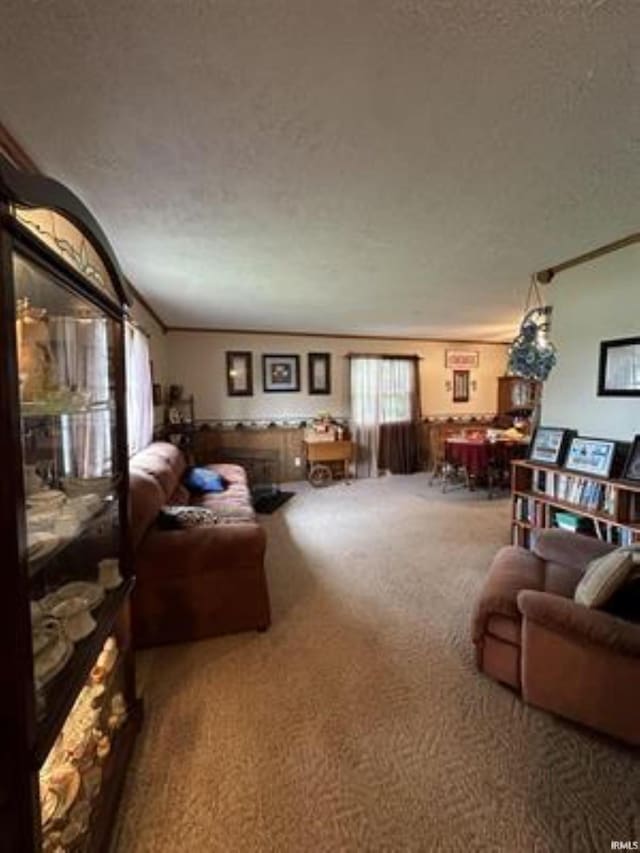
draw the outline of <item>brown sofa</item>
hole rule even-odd
[[[229,486],[223,493],[198,495],[189,492],[180,482],[187,466],[183,454],[171,444],[157,441],[130,460],[130,515],[135,569],[137,580],[132,599],[132,614],[134,638],[138,647],[195,640],[216,635],[254,629],[263,630],[270,625],[270,605],[264,567],[266,538],[253,513],[245,473],[241,467],[233,465],[210,466],[225,478]],[[160,508],[168,504],[189,504],[207,507],[216,514],[217,524],[178,530],[159,529],[156,521]]]
[[[573,602],[574,591],[589,561],[610,551],[612,547],[595,539],[560,530],[541,531],[532,552],[513,546],[503,548],[496,556],[491,566],[474,613],[472,632],[479,670],[521,692],[525,701],[636,745],[640,745],[640,625],[599,610],[591,609]]]

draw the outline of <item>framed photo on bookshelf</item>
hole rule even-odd
[[[623,472],[623,478],[626,479],[640,482],[640,435],[636,435],[629,451],[625,464]]]
[[[605,478],[609,478],[616,453],[616,442],[612,440],[587,438],[574,436],[571,441],[564,467],[567,470]]]
[[[550,465],[562,466],[569,443],[576,434],[575,430],[564,428],[547,427],[539,426],[536,431],[530,444],[528,458],[532,461]]]

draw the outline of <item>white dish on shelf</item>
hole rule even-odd
[[[73,513],[80,521],[85,522],[95,515],[102,507],[103,503],[101,497],[95,493],[86,493],[74,497],[67,500],[66,508]]]
[[[30,560],[38,559],[47,555],[56,549],[61,541],[59,536],[45,531],[33,532],[29,531],[27,537],[27,555]]]
[[[81,529],[81,521],[75,513],[66,509],[58,513],[55,520],[53,530],[55,534],[65,539],[72,539],[77,536]]]
[[[55,605],[50,611],[51,615],[62,622],[65,634],[72,642],[78,642],[91,634],[96,627],[96,623],[92,616],[86,600],[81,597],[77,596],[68,598]]]
[[[61,486],[63,490],[69,498],[74,498],[91,494],[96,494],[98,497],[102,498],[114,488],[114,480],[110,475],[103,477],[96,477],[86,478],[72,477],[66,478],[62,481]]]
[[[32,650],[35,657],[45,653],[47,648],[55,644],[60,640],[61,632],[60,626],[57,620],[51,617],[40,617],[32,621]]]
[[[99,584],[90,582],[80,581],[74,581],[68,583],[47,595],[38,601],[40,606],[44,612],[50,613],[55,606],[70,599],[76,598],[80,598],[84,600],[88,609],[92,610],[99,606],[104,600],[105,596],[104,590]]]
[[[98,566],[99,575],[98,582],[104,589],[109,590],[115,589],[121,585],[123,579],[120,573],[119,566],[119,560],[116,558],[106,558],[99,561]]]
[[[52,532],[58,513],[57,509],[43,508],[38,507],[36,508],[28,508],[26,514],[27,528],[29,533],[48,532]]]
[[[45,488],[34,492],[28,496],[26,500],[27,506],[32,508],[49,509],[60,508],[66,501],[66,495],[61,490],[49,489]]]
[[[64,667],[72,656],[74,647],[72,643],[61,631],[56,641],[45,647],[44,651],[34,657],[34,674],[37,681],[43,686],[52,680]]]

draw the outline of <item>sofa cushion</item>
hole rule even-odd
[[[597,608],[605,604],[633,573],[636,568],[635,558],[640,559],[640,547],[637,551],[632,548],[619,548],[590,562],[584,575],[575,591],[575,601],[587,607]]]
[[[179,449],[167,442],[154,442],[129,460],[130,490],[130,513],[132,540],[133,547],[136,548],[155,519],[161,507],[170,501],[170,496],[174,493],[186,465],[183,455]]]
[[[559,529],[548,529],[541,532],[537,539],[532,551],[544,560],[556,564],[560,564],[584,571],[589,562],[613,550],[613,546],[595,538]]]
[[[186,462],[180,449],[167,442],[154,442],[142,451],[131,458],[130,463],[130,470],[142,471],[154,477],[164,492],[166,500],[170,498],[177,486],[186,468]]]
[[[207,466],[208,470],[216,471],[227,482],[227,487],[223,493],[214,493],[192,494],[191,501],[193,505],[206,507],[215,514],[219,522],[226,523],[256,523],[256,516],[252,504],[245,471],[239,466],[225,463]]]
[[[158,514],[157,521],[159,527],[166,530],[185,529],[200,526],[212,525],[216,523],[216,517],[214,513],[203,507],[171,505],[167,505],[161,508]]]
[[[183,479],[184,484],[191,492],[206,493],[220,493],[225,490],[226,484],[219,472],[211,468],[193,467],[188,469]]]

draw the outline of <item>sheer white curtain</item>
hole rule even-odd
[[[379,428],[381,413],[381,402],[380,398],[382,358],[353,357],[351,361],[351,415],[353,427],[352,431],[357,453],[356,464],[358,477],[374,477],[378,475],[378,454]]]
[[[152,382],[148,340],[142,331],[127,323],[125,327],[125,351],[128,447],[130,456],[145,448],[152,441],[153,429],[153,415]]]
[[[107,476],[112,472],[112,419],[115,413],[110,409],[108,334],[107,320],[103,318],[50,317],[50,335],[58,386],[83,395],[87,410],[73,414],[62,414],[61,427],[64,475],[85,478]]]
[[[358,356],[351,358],[351,414],[354,437],[357,448],[357,464],[358,476],[373,477],[378,475],[380,428],[382,424],[411,422],[414,417],[416,391],[415,364],[411,359]]]

